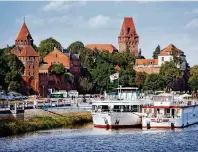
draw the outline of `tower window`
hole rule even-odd
[[[56,58],[58,58],[58,55],[56,53]]]
[[[127,28],[127,32],[129,35],[130,29],[130,28]]]

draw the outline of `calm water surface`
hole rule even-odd
[[[112,130],[98,129],[94,128],[80,129],[59,129],[53,130],[41,131],[34,133],[29,133],[21,136],[17,136],[7,137],[0,138],[0,152],[9,152],[13,151],[24,152],[41,152],[39,151],[48,152],[79,152],[83,151],[84,152],[101,152],[112,151],[121,152],[128,151],[132,152],[145,151],[154,151],[158,152],[165,151],[172,151],[177,152],[184,151],[193,152],[198,151],[198,125],[194,125],[184,129],[168,130],[155,130],[143,131],[140,129],[132,129]]]

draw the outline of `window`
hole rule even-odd
[[[58,55],[56,53],[56,58],[58,58]]]
[[[164,61],[164,57],[162,57],[162,63]]]
[[[31,75],[30,71],[29,73],[29,77]]]
[[[127,32],[129,35],[130,29],[130,28],[127,28]]]
[[[31,68],[30,64],[29,66],[29,70]]]
[[[32,67],[34,70],[34,65]]]

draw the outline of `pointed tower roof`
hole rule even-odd
[[[136,34],[137,34],[136,31],[133,19],[131,18],[133,17],[125,17],[123,22],[120,34],[120,36],[122,32],[125,36],[127,33],[128,32],[132,32]],[[130,29],[130,31],[127,30]]]
[[[25,22],[25,20],[16,38],[16,40],[26,40],[28,35],[29,35],[29,38],[32,39],[32,37],[29,31]]]

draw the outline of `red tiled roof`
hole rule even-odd
[[[137,34],[136,31],[134,23],[132,18],[130,17],[125,17],[123,22],[120,34],[121,36],[122,32],[125,36],[126,35],[128,34],[126,33],[128,28],[131,30],[128,32],[132,32],[136,34]]]
[[[31,45],[26,45],[22,47],[21,55],[20,53],[19,56],[23,57],[30,56],[41,57],[39,55],[34,49]]]
[[[35,57],[41,57],[39,55],[34,49],[31,45],[25,45],[21,47],[17,47],[17,46],[12,49],[11,52],[16,55],[22,57],[30,56]]]
[[[24,22],[16,38],[16,40],[26,40],[29,33],[30,39],[32,39],[31,35],[25,23]]]
[[[45,56],[43,60],[45,60],[43,61],[49,64],[58,63],[62,63],[65,67],[70,68],[70,60],[69,56],[66,55],[62,52],[56,48],[55,49],[46,56]]]
[[[151,65],[150,63],[152,62],[152,66],[153,65],[158,65],[158,59],[136,59],[136,61],[135,65]]]
[[[96,48],[97,49],[100,51],[108,51],[110,53],[114,53],[112,52],[116,50],[117,52],[117,49],[111,44],[88,44],[87,43],[86,48],[92,49],[92,50]]]
[[[178,54],[182,51],[176,47],[172,44],[169,44],[167,47],[162,50],[161,51],[159,55],[160,56],[168,56],[172,54],[172,50],[175,50],[175,52],[176,50],[175,55],[180,55]]]

